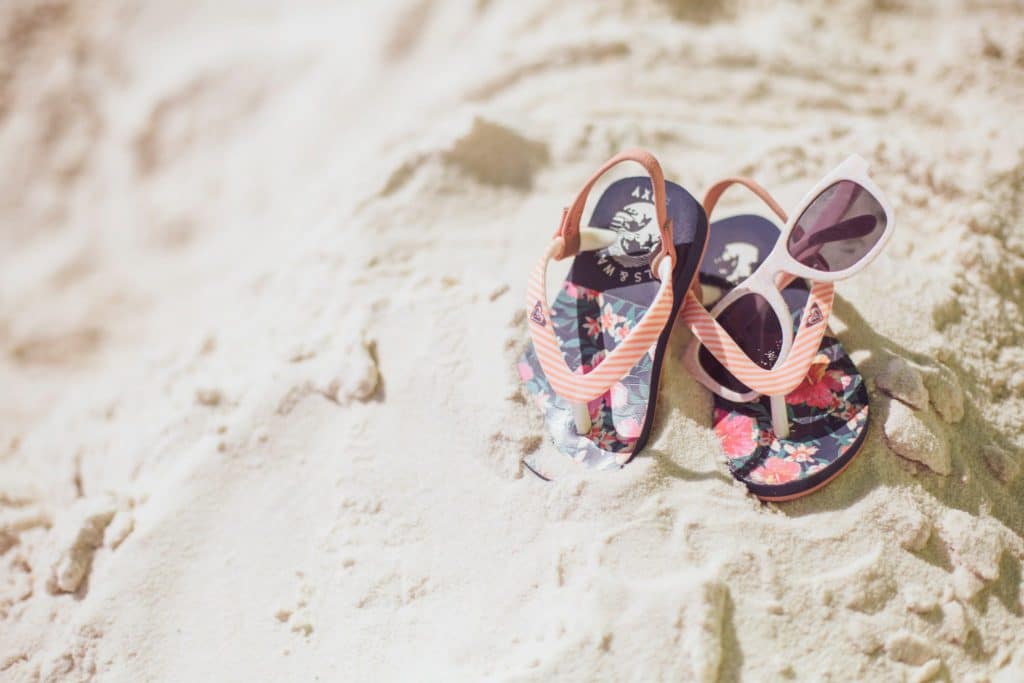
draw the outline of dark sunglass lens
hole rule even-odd
[[[860,261],[875,245],[884,233],[886,225],[886,215],[880,204],[874,196],[859,184],[844,180],[830,186],[815,198],[798,219],[787,241],[788,251],[796,260],[806,266],[822,272],[835,272],[845,270]]]
[[[751,360],[766,369],[771,369],[778,358],[782,348],[782,330],[780,322],[766,299],[755,293],[749,293],[738,299],[721,313],[717,319],[719,323]],[[751,391],[723,367],[719,362],[703,345],[699,352],[699,359],[704,370],[720,384],[738,393]]]

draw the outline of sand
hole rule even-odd
[[[5,681],[558,680],[1024,681],[1024,171],[1024,18],[1018,2],[865,0],[847,3],[470,1],[370,3],[16,2],[0,6],[0,523],[0,679]],[[729,477],[710,424],[710,398],[681,367],[688,330],[676,328],[649,448],[623,471],[600,474],[569,468],[552,484],[539,481],[519,465],[525,453],[556,454],[511,368],[527,337],[522,303],[527,274],[579,184],[607,157],[627,145],[651,148],[675,181],[697,194],[724,174],[751,174],[788,206],[849,152],[865,156],[896,209],[897,231],[887,252],[858,277],[838,284],[833,326],[868,380],[874,417],[865,449],[838,480],[810,498],[762,505]],[[757,206],[738,193],[723,204],[723,213]]]

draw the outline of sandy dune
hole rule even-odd
[[[1024,12],[1016,2],[862,0],[844,3],[498,1],[358,3],[15,1],[0,5],[0,509],[0,679],[5,681],[716,680],[1024,680],[1024,128]],[[789,205],[850,151],[865,156],[899,214],[894,242],[866,272],[839,285],[833,325],[869,382],[874,420],[865,450],[835,484],[802,501],[763,506],[729,477],[710,425],[710,398],[681,368],[686,329],[674,335],[651,445],[621,473],[593,473],[571,468],[549,485],[522,471],[522,456],[550,451],[538,413],[522,396],[511,365],[526,341],[522,296],[528,271],[583,178],[616,150],[639,145],[655,150],[671,178],[698,195],[719,176],[749,173]],[[726,210],[755,206],[731,194]]]

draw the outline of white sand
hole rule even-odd
[[[16,2],[0,4],[0,621],[0,677],[3,681],[560,680],[1024,680],[1024,124],[1024,18],[1016,2],[863,0],[828,10],[829,3],[690,2],[410,1],[379,9],[338,9],[337,4]],[[653,148],[672,177],[698,195],[719,175],[751,173],[788,206],[848,152],[862,153],[898,211],[898,230],[888,252],[859,277],[840,284],[834,325],[872,386],[873,423],[866,448],[846,474],[820,493],[788,505],[761,505],[729,478],[709,425],[710,399],[680,367],[686,330],[675,334],[651,443],[643,457],[616,474],[573,470],[551,485],[522,474],[519,459],[547,445],[539,416],[521,395],[510,366],[526,340],[520,301],[528,271],[581,181],[613,151],[636,144]]]

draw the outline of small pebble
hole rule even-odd
[[[942,661],[936,658],[928,661],[912,673],[909,679],[910,683],[927,683],[935,678],[941,670],[942,666]]]
[[[949,602],[942,605],[943,621],[943,634],[948,641],[952,643],[961,645],[965,643],[969,632],[969,625],[965,611],[962,605],[957,602]]]
[[[209,407],[214,407],[219,405],[222,401],[222,394],[219,389],[205,388],[205,389],[196,389],[196,401],[201,405]]]
[[[912,665],[919,666],[924,664],[934,657],[935,653],[934,649],[928,640],[904,630],[900,630],[887,638],[884,646],[887,654],[891,660]]]
[[[1020,472],[1020,464],[1018,459],[1002,448],[994,444],[990,444],[982,447],[982,456],[991,472],[1001,481],[1008,484],[1016,480]]]
[[[876,386],[885,394],[917,410],[921,410],[927,407],[929,402],[929,395],[920,372],[901,357],[894,357],[890,361],[885,371],[876,377]]]
[[[901,402],[893,401],[889,407],[889,414],[883,426],[885,441],[891,451],[904,458],[923,464],[935,473],[947,476],[952,472],[951,459],[947,443],[935,435],[926,423],[910,408]]]

